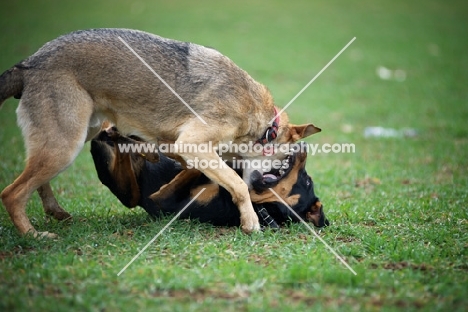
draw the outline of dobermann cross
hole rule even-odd
[[[139,137],[128,137],[121,135],[115,127],[110,127],[98,134],[91,142],[91,152],[99,178],[126,207],[132,208],[136,206],[141,206],[152,216],[158,217],[162,214],[176,214],[185,207],[202,188],[206,188],[186,210],[181,214],[180,218],[190,218],[220,226],[240,226],[239,211],[233,202],[230,193],[223,188],[213,182],[201,173],[184,181],[169,196],[155,200],[151,199],[150,195],[157,191],[182,171],[182,166],[177,162],[161,154],[121,153],[118,144],[140,144],[144,143]],[[296,152],[288,156],[289,167],[283,172],[279,173],[274,171],[266,174],[257,173],[252,175],[252,187],[251,196],[253,205],[262,226],[276,228],[290,221],[299,222],[298,218],[270,191],[271,187],[303,219],[311,222],[318,227],[328,226],[330,222],[326,219],[320,199],[315,195],[313,182],[305,169],[307,154],[303,148],[298,148]],[[159,159],[155,163],[154,158]],[[241,171],[236,172],[241,175]]]

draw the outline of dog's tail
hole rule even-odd
[[[0,105],[7,99],[13,96],[18,99],[20,98],[23,90],[23,71],[21,67],[17,66],[13,66],[13,67],[6,71],[0,75]]]

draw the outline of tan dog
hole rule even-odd
[[[59,219],[68,218],[69,214],[59,206],[48,182],[71,164],[87,140],[91,139],[100,128],[102,120],[107,119],[116,125],[122,133],[136,135],[147,141],[156,143],[160,140],[197,144],[232,142],[236,144],[255,142],[287,143],[296,141],[321,130],[311,124],[299,126],[289,124],[287,115],[283,112],[277,119],[277,124],[270,124],[276,113],[272,97],[266,87],[256,82],[244,71],[216,50],[193,44],[162,38],[145,32],[121,29],[96,29],[70,33],[47,43],[33,55],[9,69],[0,76],[0,103],[12,96],[21,99],[17,111],[18,121],[25,140],[27,155],[27,163],[21,175],[1,193],[2,200],[13,222],[21,233],[54,237],[52,233],[35,231],[26,214],[26,203],[36,189],[42,198],[45,212]],[[241,226],[244,232],[249,233],[259,229],[259,223],[250,200],[248,186],[233,170],[226,166],[222,168],[209,168],[201,170],[206,176],[223,187],[230,193],[240,212]],[[184,151],[177,154],[187,162],[199,159],[210,161],[220,161],[216,150],[205,153]],[[257,155],[239,155],[252,158]],[[184,105],[180,98],[191,106]],[[154,71],[149,70],[142,60]],[[156,72],[161,79],[154,76]]]

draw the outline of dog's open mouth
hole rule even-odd
[[[263,173],[262,177],[262,181],[265,183],[275,183],[280,181],[283,177],[287,176],[293,167],[295,162],[295,154],[291,152],[281,163],[281,167],[279,168],[273,168],[269,172]]]
[[[287,177],[296,164],[298,160],[299,151],[294,152],[292,149],[287,155],[287,157],[282,160],[280,166],[272,166],[269,171],[263,172],[256,170],[252,173],[251,178],[251,183],[254,189],[259,190],[263,190],[266,188],[271,188],[276,186],[283,178]]]

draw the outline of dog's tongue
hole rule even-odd
[[[272,182],[277,180],[277,177],[275,175],[271,174],[264,174],[263,176],[263,180],[266,182]]]

